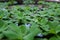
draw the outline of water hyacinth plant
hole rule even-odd
[[[23,5],[19,6],[21,5],[9,6],[8,7],[8,3],[4,4],[6,3],[0,3],[0,40],[60,40],[60,4],[55,2],[54,3],[52,2],[48,2],[40,1],[42,2],[39,1],[38,3],[43,6],[39,7],[41,6],[37,6],[33,5],[35,6],[27,5],[28,6]]]

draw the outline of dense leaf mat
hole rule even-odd
[[[49,2],[50,3],[46,2],[40,2],[38,3],[43,5],[41,6],[43,7],[37,6],[31,5],[33,6],[28,5],[24,6],[26,5],[19,6],[19,5],[12,6],[8,6],[8,4],[4,3],[0,3],[0,40],[60,40],[60,4],[59,3],[55,3]]]

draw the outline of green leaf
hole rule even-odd
[[[0,20],[0,32],[1,32],[7,29],[7,23],[6,23],[2,20]]]
[[[6,30],[8,31],[3,31],[3,34],[10,39],[15,39],[19,36],[16,35],[18,34],[16,33],[11,30]]]
[[[20,28],[22,34],[23,34],[24,37],[28,32],[28,28],[27,30],[26,26],[22,26],[24,25],[18,27]]]
[[[23,35],[20,28],[14,24],[12,23],[8,26],[8,30],[7,31],[11,30],[13,32],[12,36],[13,34],[17,34],[17,39],[21,39],[22,40]]]
[[[11,30],[12,30],[18,33],[20,32],[20,31],[19,27],[12,23],[8,26]]]
[[[59,35],[58,37],[53,37],[48,40],[60,40],[60,39]]]
[[[24,35],[24,40],[33,40],[34,39],[34,35],[35,37],[39,32],[40,31],[36,28],[35,30],[25,36]]]
[[[3,34],[0,34],[0,40],[4,37]]]

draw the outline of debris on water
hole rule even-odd
[[[44,34],[40,33],[36,36],[41,37],[43,37],[43,35]]]
[[[29,29],[31,25],[32,24],[26,23],[25,26]]]

